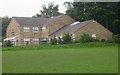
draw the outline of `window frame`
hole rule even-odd
[[[23,31],[26,32],[30,32],[30,27],[26,27],[28,26],[24,27],[23,26]]]
[[[33,27],[33,32],[37,32],[38,33],[39,32],[39,28],[37,27]]]

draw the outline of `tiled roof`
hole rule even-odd
[[[28,17],[13,17],[20,25],[25,26],[35,25],[36,26],[42,25],[43,26],[41,27],[46,26],[50,23],[56,20],[56,19],[62,17],[60,16],[64,16],[62,15],[58,16],[55,16],[51,18],[47,18],[39,17],[41,18]]]
[[[74,25],[67,25],[55,32],[49,35],[50,36],[55,36],[53,35],[58,36],[59,36],[65,33],[70,33],[71,34],[78,30],[79,29],[85,26],[93,20],[89,20],[89,21],[80,22]]]
[[[46,26],[57,19],[63,16],[64,15],[59,15],[61,16],[55,16],[51,18],[49,18],[49,20],[42,26]]]
[[[48,20],[48,18],[39,18],[27,17],[12,17],[20,24],[18,25],[27,26],[34,25],[35,26],[44,25]]]

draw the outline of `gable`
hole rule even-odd
[[[20,33],[21,29],[20,25],[17,22],[15,19],[12,18],[12,20],[10,22],[6,30],[6,35],[8,37],[12,36],[12,32],[14,32],[14,34],[16,34],[17,35],[18,33]],[[16,33],[17,33],[17,34]]]
[[[79,29],[75,32],[76,36],[76,38],[80,38],[81,35],[85,34],[89,34],[91,37],[93,33],[94,34],[98,37],[96,38],[100,40],[103,39],[107,40],[112,38],[112,35],[113,33],[100,24],[96,21],[95,20],[91,20],[88,24],[83,27]]]

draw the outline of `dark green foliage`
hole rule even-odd
[[[120,2],[75,2],[71,3],[67,2],[66,4],[67,8],[66,14],[70,16],[76,20],[80,21],[84,21],[92,19],[94,19],[104,26],[105,27],[111,31],[115,34],[120,34],[120,17],[118,16],[120,12]]]
[[[57,40],[55,36],[53,37],[55,38],[51,38],[51,43],[52,45],[56,45],[57,44]]]
[[[108,39],[110,40],[106,40],[106,43],[113,43],[113,39]]]
[[[106,40],[104,39],[102,39],[101,42],[106,42]]]
[[[10,18],[6,16],[7,17],[3,17],[2,20],[2,36],[4,39],[6,31],[6,30],[9,24],[11,19]]]
[[[91,38],[90,35],[86,34],[83,34],[80,39],[81,44],[82,43],[86,43],[91,42]]]
[[[91,38],[91,42],[100,42],[98,41],[100,40],[96,39]]]
[[[68,44],[72,43],[72,39],[70,35],[71,34],[65,33],[63,37],[63,44]]]
[[[58,40],[58,44],[63,44],[63,42],[62,38],[59,37]]]
[[[14,45],[13,44],[10,40],[8,40],[4,42],[4,45],[9,47]]]
[[[114,43],[120,43],[120,34],[116,34],[118,35],[113,35],[113,37],[112,38]]]
[[[59,9],[58,8],[59,6],[58,5],[54,5],[54,3],[52,2],[50,3],[46,6],[47,5],[43,5],[42,8],[43,10],[40,11],[40,14],[36,14],[36,17],[44,17],[49,18],[55,16],[57,16],[61,14],[62,13],[58,12]],[[47,6],[48,6],[48,7],[47,8]],[[34,17],[35,17],[35,16],[34,15]]]

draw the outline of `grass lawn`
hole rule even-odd
[[[3,73],[117,73],[118,71],[118,48],[116,44],[112,45],[114,44],[78,44],[73,45],[66,45],[48,46],[43,46],[37,47],[39,46],[31,47],[15,47],[3,48]]]

